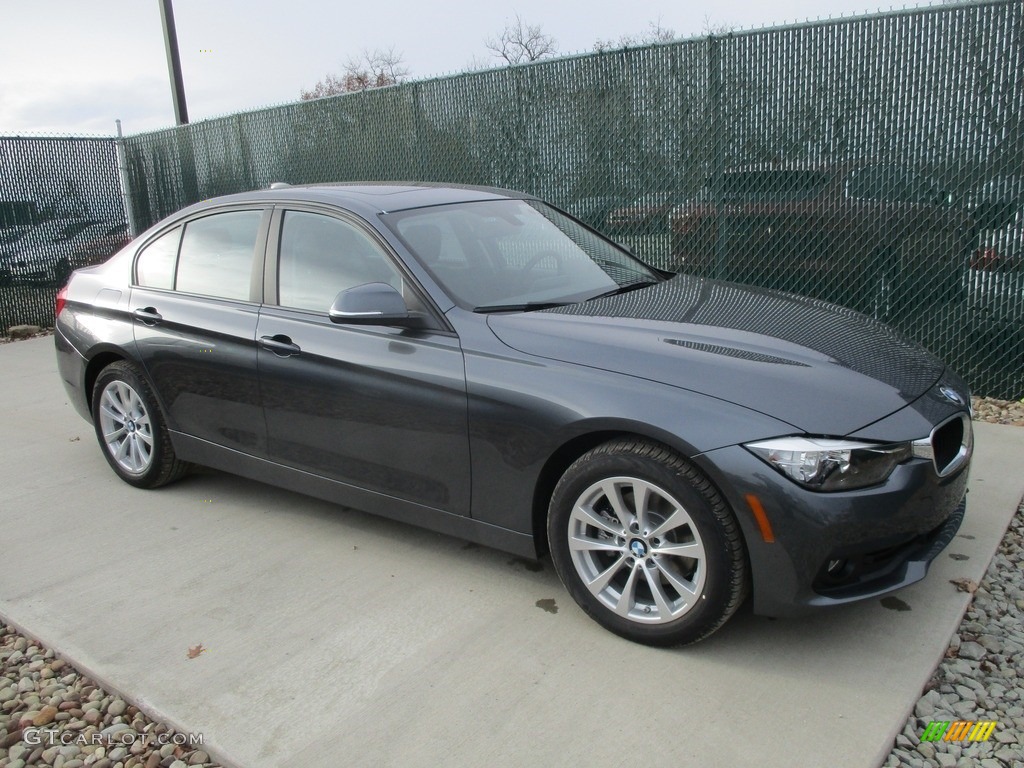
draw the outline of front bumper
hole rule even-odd
[[[964,514],[969,461],[949,476],[939,477],[930,459],[916,458],[899,465],[886,482],[872,488],[836,493],[813,492],[800,487],[738,445],[703,454],[702,463],[734,508],[747,544],[752,575],[754,612],[762,615],[781,616],[801,615],[816,607],[852,602],[879,596],[923,579],[931,563],[949,543],[959,529]],[[756,496],[770,522],[775,540],[767,543],[751,509],[748,496]]]

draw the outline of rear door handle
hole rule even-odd
[[[298,345],[293,343],[291,339],[285,335],[277,335],[273,336],[266,336],[260,337],[259,342],[260,346],[272,352],[279,357],[287,357],[298,354],[302,351]]]
[[[137,309],[132,312],[133,317],[148,326],[152,326],[162,322],[162,315],[159,314],[154,307],[144,307],[146,308]]]

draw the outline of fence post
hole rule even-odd
[[[122,199],[130,235],[134,238],[138,233],[131,193],[130,179],[128,174],[122,127],[120,119],[116,119],[117,138],[115,142],[118,172]]]
[[[726,220],[724,205],[724,159],[722,109],[722,63],[719,37],[710,33],[708,40],[709,87],[711,100],[711,121],[712,160],[713,164],[711,192],[715,213],[715,229],[716,233],[714,278],[723,280],[726,276],[726,245],[724,227]]]

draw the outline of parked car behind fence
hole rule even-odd
[[[676,209],[671,218],[671,245],[675,269],[691,273],[777,288],[833,301],[884,317],[896,310],[959,299],[962,295],[963,272],[978,239],[974,220],[966,209],[952,205],[948,194],[924,174],[892,164],[855,164],[818,167],[757,166],[731,169],[711,180],[697,199]]]
[[[985,183],[969,200],[969,206],[979,229],[978,245],[972,256],[968,273],[968,295],[972,310],[987,320],[1015,326],[1018,331],[1024,320],[1024,176],[998,176]]]
[[[0,285],[19,284],[62,284],[74,269],[99,263],[131,240],[125,223],[114,223],[95,220],[62,218],[45,221],[33,227],[21,228],[17,231],[7,230],[7,236],[0,246]]]
[[[606,223],[608,231],[618,233],[663,232],[668,229],[670,213],[677,204],[679,195],[669,192],[655,192],[643,195],[627,205],[612,210],[608,215]]]

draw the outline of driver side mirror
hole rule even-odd
[[[411,318],[408,308],[400,292],[389,284],[377,282],[360,285],[344,290],[337,295],[329,310],[329,317],[332,322],[339,324],[389,325],[407,325]]]

